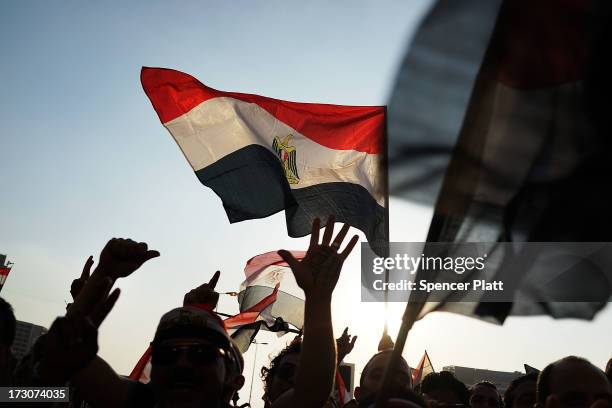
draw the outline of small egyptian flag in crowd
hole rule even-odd
[[[10,272],[11,268],[7,267],[4,267],[0,268],[0,292]]]
[[[412,386],[414,387],[422,382],[423,378],[429,374],[435,372],[432,364],[426,351],[425,351],[423,356],[420,361],[418,365],[412,372]]]
[[[169,130],[202,184],[211,188],[221,199],[231,223],[266,217],[285,209],[289,237],[299,237],[310,234],[313,218],[327,219],[329,215],[364,232],[372,247],[382,248],[387,241],[385,209],[386,183],[382,169],[384,150],[385,107],[361,107],[289,102],[251,94],[219,91],[206,86],[190,75],[170,69],[143,68],[141,74],[142,85],[162,123]]]
[[[527,364],[524,364],[524,369],[526,374],[531,374],[535,373],[536,374],[540,373],[540,370]]]
[[[303,328],[304,305],[304,297],[303,292],[297,284],[289,266],[274,250],[254,257],[248,261],[244,271],[246,278],[240,287],[238,298],[240,313],[233,317],[226,319],[225,323],[239,349],[244,353],[248,348],[260,329],[276,332],[280,335],[287,333],[292,327],[299,331]],[[299,261],[305,256],[305,251],[291,251],[292,255]]]
[[[303,328],[304,306],[303,291],[297,284],[289,265],[274,251],[255,256],[248,261],[244,270],[246,278],[240,287],[238,295],[239,313],[223,321],[236,346],[242,353],[246,352],[260,330],[272,331],[282,335],[290,331],[298,332]],[[150,382],[151,360],[151,348],[149,347],[142,355],[129,376],[133,380],[145,383]],[[289,251],[297,260],[301,260],[305,255],[305,251]],[[204,307],[200,305],[191,305],[195,307]]]

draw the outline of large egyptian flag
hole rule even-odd
[[[218,91],[203,84],[190,75],[171,69],[143,68],[141,74],[142,85],[162,123],[168,129],[201,182],[212,189],[221,198],[230,222],[266,217],[284,209],[290,237],[299,237],[309,234],[314,217],[324,219],[333,214],[338,222],[345,222],[363,231],[372,246],[382,246],[387,241],[384,212],[386,183],[382,169],[384,149],[385,107],[363,107],[289,102],[251,94]]]

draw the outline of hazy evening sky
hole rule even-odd
[[[211,87],[223,90],[253,93],[287,100],[355,105],[381,105],[387,102],[396,72],[417,23],[430,4],[429,0],[381,2],[367,1],[304,2],[286,1],[115,1],[0,1],[0,131],[2,159],[0,163],[0,251],[16,264],[1,294],[14,306],[18,319],[47,326],[64,310],[70,284],[89,254],[96,256],[110,237],[127,237],[146,242],[163,255],[118,284],[124,292],[100,332],[101,354],[119,372],[128,374],[152,338],[160,314],[180,304],[184,293],[221,269],[220,291],[236,290],[243,279],[243,264],[252,256],[278,248],[305,249],[308,239],[287,238],[283,212],[269,218],[230,225],[215,193],[201,185],[167,131],[161,125],[141,87],[139,77],[141,65],[173,68],[192,74]],[[404,356],[415,366],[426,347],[437,370],[450,364],[509,371],[522,370],[523,362],[538,367],[567,354],[582,355],[602,367],[611,355],[609,344],[612,313],[609,308],[592,323],[569,320],[559,322],[546,318],[511,318],[501,327],[442,312],[426,317],[410,334]],[[347,324],[359,338],[356,349],[346,360],[357,364],[357,375],[376,347],[384,320],[382,304],[360,304],[358,249],[347,262],[334,296],[334,326],[338,336]],[[432,209],[391,200],[391,234],[394,241],[424,240]],[[292,337],[263,334],[259,340],[271,343],[258,349],[257,370]],[[247,384],[241,393],[242,401],[248,399],[254,348],[245,355]],[[389,311],[392,334],[396,334],[403,305],[394,303]],[[233,313],[238,309],[235,298],[222,297],[218,310]],[[258,379],[253,390],[254,407],[260,405],[261,385]]]

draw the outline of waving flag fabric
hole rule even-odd
[[[345,222],[363,231],[373,247],[382,247],[387,240],[385,224],[385,181],[381,167],[384,151],[385,107],[359,107],[289,102],[256,95],[219,91],[206,86],[190,75],[170,69],[143,68],[141,74],[142,85],[161,121],[174,138],[202,184],[212,189],[221,198],[230,222],[266,217],[284,209],[290,237],[309,235],[312,221],[316,217],[324,219],[333,214],[338,222]]]
[[[304,305],[304,294],[297,284],[289,266],[275,251],[253,257],[248,261],[244,271],[247,279],[241,284],[238,296],[239,307],[241,312],[237,315],[225,321],[232,337],[241,351],[245,352],[260,329],[276,332],[280,335],[287,333],[292,327],[299,331],[303,328]],[[290,251],[296,259],[301,260],[305,255],[305,251]]]
[[[289,266],[276,252],[272,251],[254,257],[247,261],[244,271],[246,278],[242,284],[238,295],[239,313],[224,320],[227,329],[239,350],[243,353],[247,351],[253,339],[261,329],[276,332],[280,335],[287,333],[291,326],[298,330],[302,330],[304,311],[304,294],[297,284]],[[151,359],[151,351],[150,346],[142,355],[129,376],[131,379],[145,383],[150,381]],[[297,260],[301,260],[305,255],[305,251],[289,251]],[[205,307],[200,305],[192,305],[196,307]]]
[[[412,372],[412,386],[414,387],[422,382],[423,378],[429,374],[435,372],[432,364],[426,351],[425,351],[423,356],[418,365]]]
[[[599,293],[603,288],[609,293],[580,302],[560,302],[542,292],[537,302],[529,285],[539,274],[535,257],[525,256],[528,246],[514,245],[515,251],[507,251],[496,242],[609,242],[612,238],[612,194],[607,187],[612,170],[609,112],[612,62],[608,48],[611,33],[612,5],[601,1],[545,0],[536,3],[523,0],[481,2],[476,0],[458,2],[438,0],[421,27],[400,71],[389,109],[389,147],[397,157],[390,156],[391,192],[436,205],[427,240],[431,242],[488,242],[488,258],[499,260],[498,266],[489,268],[491,280],[502,278],[507,260],[526,259],[521,277],[512,276],[522,284],[516,290],[513,302],[464,302],[466,292],[456,292],[437,302],[421,299],[423,307],[420,317],[431,311],[449,311],[501,322],[509,315],[547,314],[557,318],[569,317],[592,319],[608,302],[612,293],[612,281],[605,286],[593,279],[582,279],[584,269],[577,276],[579,285],[556,282],[566,292]],[[449,40],[447,32],[455,33]]]
[[[10,272],[11,268],[7,267],[0,267],[0,292]]]

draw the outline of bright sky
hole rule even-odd
[[[304,249],[308,240],[287,238],[283,213],[268,218],[229,225],[219,199],[199,183],[171,137],[160,124],[138,81],[141,65],[175,68],[189,73],[216,89],[260,94],[288,100],[358,105],[381,105],[387,102],[397,69],[415,25],[430,4],[430,0],[385,2],[313,1],[160,2],[5,1],[0,3],[1,148],[0,179],[3,195],[0,205],[0,251],[16,264],[1,294],[14,306],[18,319],[48,326],[56,316],[63,313],[71,280],[78,275],[88,254],[96,256],[110,237],[127,237],[146,242],[163,255],[118,284],[124,290],[118,303],[100,331],[101,354],[120,374],[129,372],[151,339],[160,314],[180,304],[185,291],[208,280],[216,269],[222,270],[219,290],[236,290],[243,278],[242,270],[247,258],[278,248]],[[522,369],[523,362],[538,367],[567,354],[583,355],[602,367],[610,356],[609,341],[612,313],[608,307],[593,323],[570,321],[555,322],[548,318],[511,318],[501,327],[450,314],[432,314],[417,324],[410,335],[404,355],[413,366],[427,348],[436,370],[450,364],[511,371]],[[376,347],[384,322],[382,304],[360,303],[358,249],[347,262],[334,297],[334,325],[338,336],[347,324],[359,338],[356,349],[346,360],[357,364],[357,375]],[[424,240],[432,209],[391,200],[391,234],[394,241]],[[291,338],[264,334],[257,358],[257,370]],[[403,305],[395,304],[389,307],[390,330],[396,334]],[[247,401],[254,348],[245,355],[247,383],[240,396]],[[232,313],[237,310],[236,298],[222,298],[219,310]],[[259,407],[262,385],[256,376],[252,400]]]

